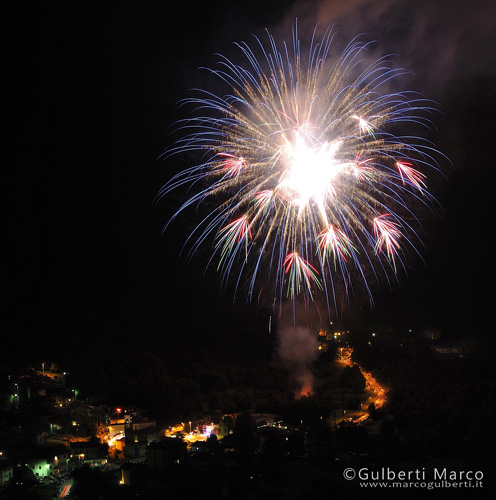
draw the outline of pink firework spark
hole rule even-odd
[[[334,259],[338,258],[343,260],[345,262],[347,261],[346,257],[350,255],[350,247],[352,247],[351,242],[347,236],[341,231],[332,225],[320,233],[318,237],[320,250],[321,250],[322,254],[327,254],[332,253]]]
[[[391,215],[389,214],[384,214],[373,219],[373,231],[377,239],[375,247],[377,255],[381,252],[384,247],[388,256],[394,263],[397,251],[400,247],[399,240],[401,236],[401,232],[398,225],[390,219]]]
[[[396,164],[404,186],[406,184],[405,177],[413,185],[420,190],[426,187],[424,180],[425,176],[421,173],[413,168],[411,163],[397,161]]]
[[[285,274],[289,274],[288,293],[290,292],[291,296],[295,296],[299,291],[302,280],[304,280],[309,291],[311,291],[311,284],[312,280],[320,289],[321,285],[318,276],[318,271],[296,252],[291,252],[286,257],[283,263],[285,267]]]
[[[246,166],[246,162],[245,158],[241,157],[236,157],[232,155],[226,153],[222,153],[219,155],[227,158],[222,161],[223,169],[227,171],[230,178],[238,177]]]
[[[373,133],[374,127],[369,121],[365,120],[362,116],[354,115],[353,118],[357,119],[359,123],[359,127],[361,132],[364,133],[369,134],[375,138],[374,131]]]
[[[350,164],[349,168],[352,174],[361,182],[367,180],[374,181],[374,175],[375,169],[367,164],[373,160],[371,158],[363,159],[362,160],[363,150],[356,154],[354,162]]]
[[[257,208],[260,207],[267,208],[270,203],[272,199],[274,194],[273,190],[263,190],[265,191],[260,191],[255,194],[254,199],[254,203]]]
[[[224,227],[219,233],[220,238],[217,246],[223,245],[221,256],[221,261],[227,256],[228,256],[235,252],[239,245],[243,242],[245,249],[245,255],[246,255],[249,242],[253,239],[248,218],[243,216]]]

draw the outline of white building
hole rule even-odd
[[[49,452],[41,454],[38,456],[33,456],[26,459],[26,464],[37,478],[43,478],[51,476],[56,476],[68,471],[69,455],[67,451],[60,452],[59,450],[58,454]]]

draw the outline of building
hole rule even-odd
[[[154,425],[149,425],[145,427],[134,428],[134,423],[131,427],[126,429],[125,436],[125,452],[126,458],[141,458],[146,456],[146,449],[151,443],[160,439],[165,435],[163,429]]]
[[[124,436],[126,429],[130,426],[132,421],[136,414],[136,411],[133,409],[127,409],[117,408],[111,415],[107,420],[107,425],[106,434],[108,435],[108,439],[113,439],[117,437]]]
[[[75,401],[74,392],[63,389],[61,389],[56,391],[52,391],[53,405],[58,408],[66,408],[70,405]]]
[[[92,438],[88,441],[76,441],[70,443],[70,458],[76,463],[81,463],[88,461],[105,460],[107,457],[104,452],[104,447],[97,438]]]
[[[4,460],[0,460],[0,488],[6,486],[13,477],[14,468],[12,464],[9,462]]]
[[[157,471],[163,470],[181,464],[186,459],[187,453],[187,446],[185,442],[178,438],[164,438],[150,444],[146,450],[147,463],[150,468]]]
[[[256,433],[257,447],[264,454],[270,456],[278,456],[282,457],[293,456],[303,456],[305,452],[305,435],[300,431],[272,426],[267,426],[257,429]]]
[[[68,471],[69,454],[66,448],[62,446],[58,447],[48,448],[41,447],[31,451],[26,459],[26,465],[33,473],[38,478],[43,478],[51,476],[57,476]]]
[[[139,488],[144,486],[146,481],[148,470],[147,465],[140,463],[133,463],[127,462],[121,466],[121,484],[134,487]]]

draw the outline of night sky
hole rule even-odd
[[[206,85],[206,75],[196,68],[213,64],[215,52],[231,52],[233,41],[248,40],[253,32],[262,35],[265,28],[288,39],[291,22],[297,15],[304,32],[318,21],[326,25],[336,21],[344,38],[364,32],[368,39],[378,40],[381,51],[399,53],[401,65],[414,71],[410,86],[438,102],[443,114],[435,115],[435,144],[453,161],[454,168],[445,167],[446,179],[437,178],[432,189],[443,207],[443,214],[426,221],[424,264],[413,265],[409,278],[391,291],[378,292],[375,313],[365,312],[363,319],[437,327],[447,336],[473,335],[485,343],[491,336],[494,276],[492,231],[494,190],[493,118],[496,110],[496,18],[490,1],[357,1],[351,2],[277,2],[267,10],[267,2],[257,1],[241,8],[224,1],[201,7],[189,4],[149,6],[139,2],[120,2],[111,7],[78,2],[53,2],[28,8],[13,7],[5,17],[9,25],[6,38],[7,66],[4,70],[7,137],[2,172],[2,307],[0,316],[4,357],[33,341],[47,351],[57,342],[70,348],[85,339],[96,342],[99,337],[168,336],[194,325],[218,321],[232,302],[213,277],[202,279],[203,261],[178,258],[183,236],[179,228],[162,236],[161,229],[171,208],[164,202],[154,205],[154,197],[174,166],[157,159],[169,142],[170,125],[180,116],[176,103],[193,87]]]

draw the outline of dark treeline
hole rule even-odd
[[[373,349],[363,343],[358,345],[353,354],[354,359],[389,388],[388,401],[385,410],[376,412],[375,418],[383,420],[381,431],[391,436],[391,457],[406,457],[410,460],[426,463],[434,457],[459,461],[466,469],[479,468],[487,472],[486,478],[490,478],[489,472],[494,466],[494,454],[490,445],[496,438],[495,429],[491,422],[496,408],[496,378],[494,372],[494,354],[489,350],[471,350],[465,357],[442,355],[432,350],[427,342],[419,342],[406,348],[384,347]],[[462,340],[461,344],[463,352],[463,343],[471,340]]]

